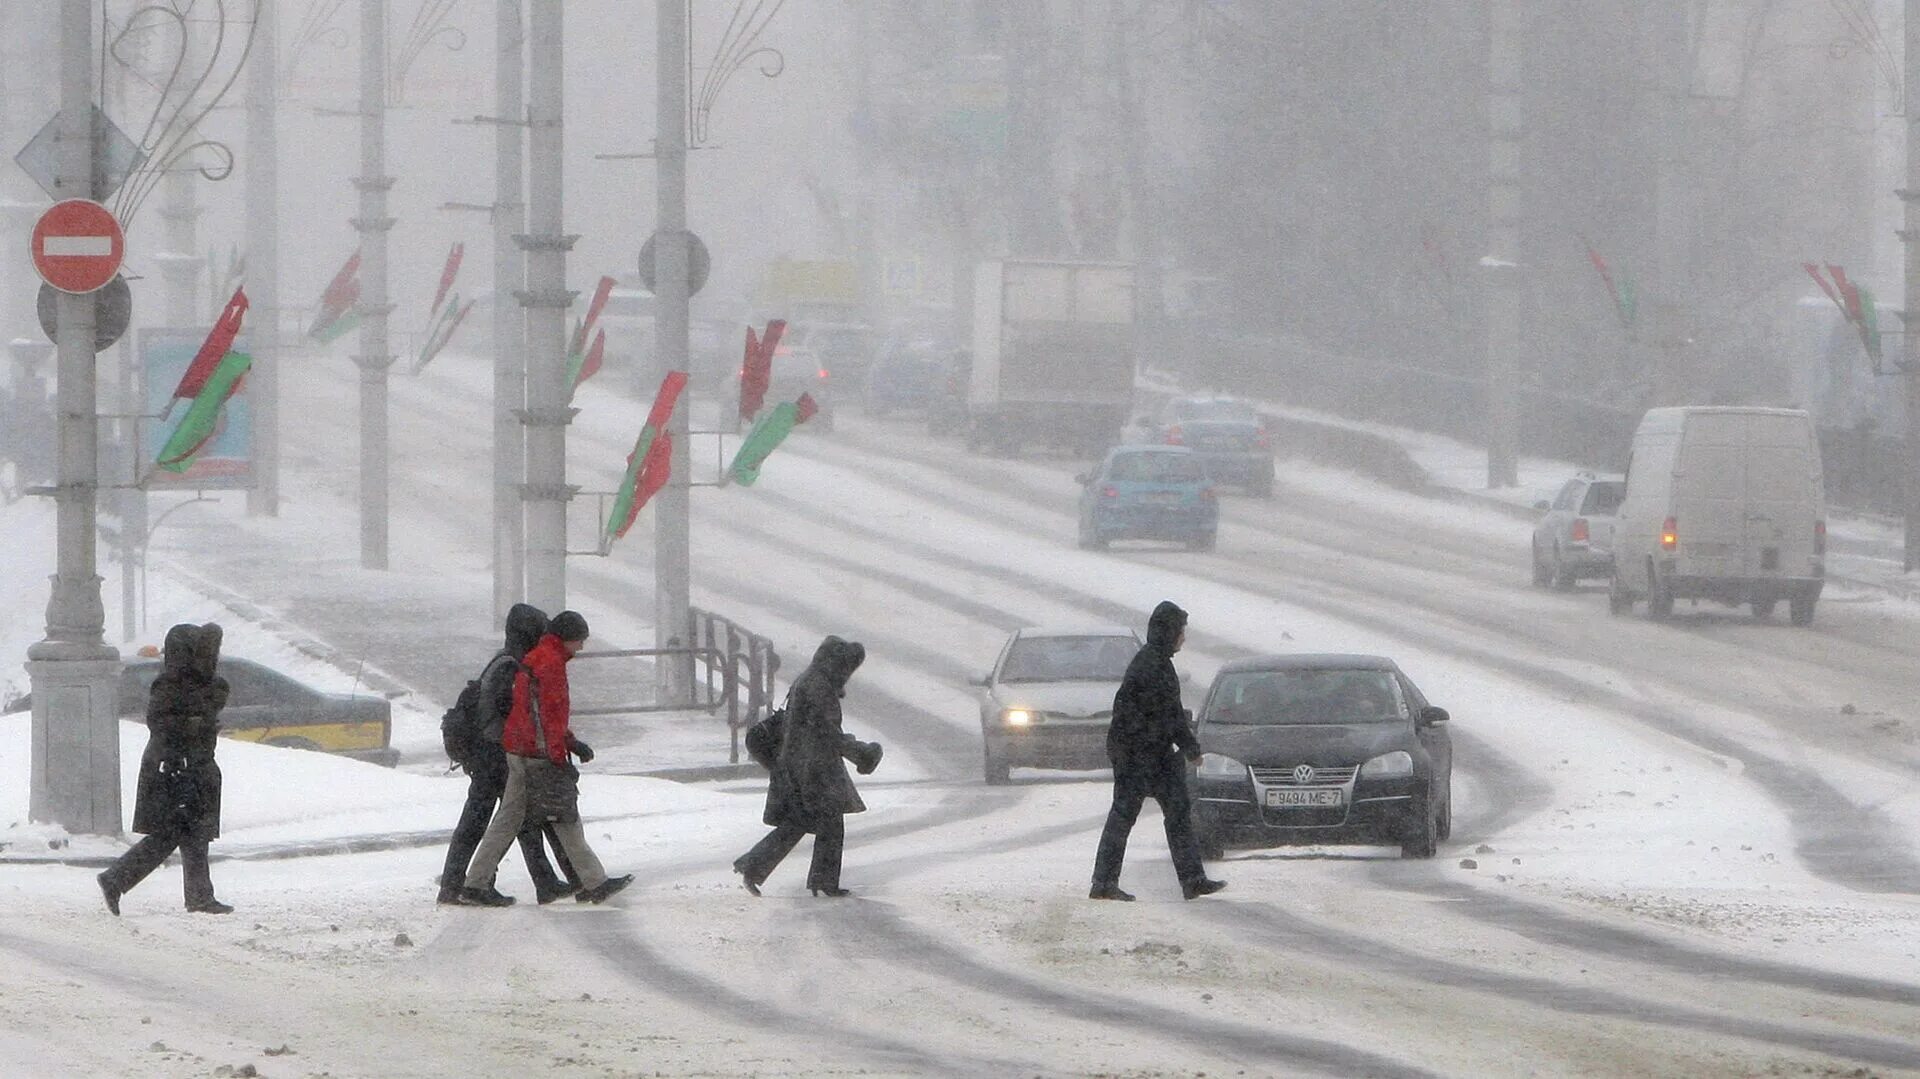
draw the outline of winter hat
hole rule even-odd
[[[570,610],[564,610],[552,618],[547,630],[564,642],[584,641],[589,637],[589,627],[584,617],[577,612]]]

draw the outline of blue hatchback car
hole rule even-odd
[[[1187,448],[1165,446],[1121,446],[1109,451],[1096,470],[1075,477],[1084,485],[1080,498],[1078,537],[1081,548],[1102,549],[1115,539],[1151,539],[1183,542],[1195,550],[1210,550],[1215,546],[1218,524],[1218,501],[1201,457]]]

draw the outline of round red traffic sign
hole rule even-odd
[[[88,199],[71,199],[54,204],[38,219],[32,233],[32,260],[37,271],[47,284],[61,291],[78,294],[92,293],[108,284],[119,271],[124,255],[124,233],[119,223],[105,207]]]

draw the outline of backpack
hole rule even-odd
[[[503,653],[492,657],[479,676],[467,682],[451,707],[444,712],[441,722],[443,746],[450,761],[471,771],[470,762],[487,741],[498,742],[500,735],[498,717],[492,716],[487,702],[483,701],[483,687],[496,664],[503,660],[516,662]]]

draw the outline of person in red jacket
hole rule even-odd
[[[571,756],[590,763],[593,750],[574,736],[569,729],[570,701],[566,664],[583,648],[590,634],[585,618],[576,612],[565,610],[552,619],[548,631],[527,654],[514,680],[513,701],[500,740],[506,755],[508,776],[500,802],[469,866],[461,896],[465,904],[503,907],[513,901],[499,894],[493,883],[499,862],[523,826],[528,807],[528,772],[531,763],[543,760],[577,778]],[[632,874],[611,879],[588,844],[576,808],[549,818],[564,851],[580,878],[576,901],[599,903],[632,883]]]

